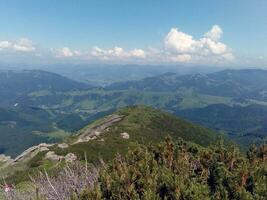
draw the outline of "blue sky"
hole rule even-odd
[[[52,61],[74,61],[85,60],[89,62],[96,60],[103,62],[120,62],[155,63],[159,62],[172,63],[182,63],[205,64],[205,60],[213,64],[226,64],[247,65],[252,64],[263,65],[267,64],[267,1],[263,0],[227,0],[223,1],[209,0],[203,0],[199,1],[191,0],[180,1],[176,0],[137,0],[133,1],[119,0],[31,0],[24,1],[18,0],[0,0],[0,58],[7,62],[17,60],[21,62],[32,60],[37,60],[41,62],[48,59]],[[219,39],[209,38],[204,34],[211,31],[213,26],[215,32],[219,30]]]

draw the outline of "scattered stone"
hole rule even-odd
[[[0,154],[0,162],[3,162],[4,163],[12,161],[11,157],[9,156],[3,155],[5,154]]]
[[[97,139],[97,136],[94,136],[90,137],[90,141],[91,140]]]
[[[95,136],[99,136],[101,133],[102,132],[96,131],[95,132]]]
[[[45,147],[40,147],[39,150],[39,152],[48,151],[49,151],[49,148]]]
[[[60,156],[56,154],[55,153],[54,151],[50,151],[46,153],[45,159],[47,159],[53,161],[60,161],[65,157],[61,156]]]
[[[58,144],[58,147],[62,149],[70,147],[69,146],[69,145],[65,143],[62,143]]]
[[[130,137],[130,135],[128,133],[124,132],[122,134],[121,132],[121,137],[124,139],[129,139]]]
[[[109,132],[111,129],[109,127],[104,130],[105,132]]]
[[[98,141],[103,142],[104,142],[104,139],[102,138]]]
[[[77,156],[76,155],[72,153],[68,153],[65,157],[65,161],[68,162],[73,162],[77,160]]]

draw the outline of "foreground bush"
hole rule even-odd
[[[31,178],[36,188],[36,194],[33,194],[37,200],[65,200],[70,199],[72,195],[81,193],[84,189],[88,188],[92,188],[94,184],[97,180],[98,175],[98,171],[96,168],[92,168],[88,169],[87,165],[83,165],[78,162],[70,165],[66,165],[63,169],[56,173],[54,171],[53,175],[48,175],[47,171],[40,172],[38,176]]]
[[[117,156],[112,163],[102,168],[99,175],[98,180],[93,187],[88,187],[79,194],[72,197],[72,200],[110,199],[131,200],[137,199],[152,200],[162,199],[171,200],[206,200],[211,199],[262,200],[267,199],[267,147],[265,145],[260,148],[252,147],[246,156],[241,155],[236,148],[227,149],[220,143],[210,148],[206,149],[180,141],[174,143],[168,138],[165,142],[157,146],[145,147],[141,146],[129,152],[125,157]]]
[[[7,199],[26,200],[99,200],[101,199],[124,200],[225,200],[229,199],[236,200],[267,200],[267,146],[265,145],[259,148],[252,146],[246,155],[241,154],[236,147],[229,148],[225,148],[221,142],[209,148],[205,148],[179,140],[174,143],[169,137],[163,143],[146,147],[140,145],[123,156],[117,155],[113,161],[107,164],[103,164],[97,168],[93,167],[89,168],[86,161],[85,165],[78,162],[64,167],[57,171],[48,175],[46,171],[40,172],[38,176],[31,178],[34,185],[31,194],[25,196],[19,193],[15,193]]]

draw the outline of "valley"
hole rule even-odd
[[[239,144],[243,149],[247,149],[251,143],[261,144],[266,140],[266,109],[267,101],[265,93],[267,82],[267,72],[263,70],[229,70],[207,74],[184,75],[180,76],[173,73],[169,73],[139,80],[115,83],[104,87],[93,87],[84,83],[80,83],[52,73],[33,70],[17,71],[2,72],[0,95],[1,96],[0,123],[1,138],[0,147],[1,153],[15,156],[30,146],[39,144],[41,142],[54,142],[59,141],[74,133],[85,125],[122,107],[136,105],[147,105],[164,110],[193,122],[200,124],[220,132],[227,134]],[[23,138],[22,142],[11,138]],[[21,88],[11,89],[19,84]],[[26,81],[27,84],[20,84]],[[252,82],[257,79],[257,83]]]
[[[231,185],[222,187],[224,191],[232,192],[236,195],[241,196],[245,194],[251,196],[257,196],[263,199],[266,195],[264,187],[265,180],[263,175],[266,164],[266,146],[256,147],[251,147],[247,153],[247,157],[240,153],[238,148],[227,136],[201,126],[194,124],[163,111],[146,106],[131,106],[120,110],[104,117],[82,128],[75,134],[65,138],[62,143],[47,144],[43,143],[28,149],[14,159],[1,156],[0,169],[4,182],[1,184],[11,183],[16,185],[15,197],[24,199],[44,197],[63,198],[68,198],[74,193],[70,187],[76,188],[75,194],[80,198],[95,198],[100,199],[107,194],[106,187],[98,188],[97,183],[105,184],[112,178],[113,184],[124,182],[124,176],[133,176],[132,182],[140,182],[149,181],[166,183],[166,187],[172,187],[168,177],[178,176],[183,183],[178,182],[181,188],[181,193],[174,193],[168,190],[162,194],[155,188],[154,195],[175,196],[179,195],[186,196],[190,199],[194,198],[218,195],[212,188],[217,185],[209,180],[213,177],[216,181],[221,177],[227,177],[226,182]],[[253,186],[254,193],[241,191],[235,192],[235,180],[243,180],[238,173],[249,171],[249,177],[256,177],[252,181],[258,183]],[[216,170],[227,170],[227,174],[217,175]],[[109,195],[117,196],[118,191],[114,188]],[[135,194],[127,194],[127,189],[118,193],[122,196]],[[86,186],[86,180],[94,183]],[[4,198],[4,194],[0,190],[0,198]],[[188,188],[193,191],[192,193],[187,193]],[[239,187],[245,188],[248,183]],[[140,186],[133,189],[139,191]],[[147,179],[142,178],[146,173]],[[143,176],[134,175],[135,172]],[[123,184],[119,187],[128,187]],[[55,190],[50,190],[52,185]],[[140,195],[147,195],[145,192]],[[185,188],[181,186],[187,184]],[[254,169],[257,164],[257,170]],[[155,172],[156,176],[152,176]],[[100,192],[101,196],[97,196]]]
[[[267,200],[267,23],[267,0],[206,1],[187,0],[153,1],[149,0],[135,1],[114,0],[110,1],[88,0],[10,0],[0,2],[0,172],[0,200]]]
[[[128,148],[134,147],[139,143],[145,145],[160,142],[168,135],[175,139],[183,139],[199,145],[205,147],[210,145],[221,139],[225,140],[226,144],[231,145],[230,141],[226,136],[221,134],[178,118],[165,112],[150,107],[142,106],[132,106],[134,107],[123,108],[116,112],[106,116],[78,130],[76,134],[71,135],[65,138],[62,143],[46,144],[39,144],[28,149],[13,159],[7,159],[0,168],[2,175],[14,179],[13,182],[20,182],[24,180],[29,180],[26,174],[45,167],[48,170],[52,170],[56,167],[58,162],[65,158],[70,153],[75,154],[79,160],[84,160],[87,154],[87,161],[91,163],[98,163],[100,158],[106,161],[111,159],[118,153],[124,155]],[[53,152],[54,157],[47,157],[51,152]],[[127,137],[122,137],[125,133]],[[1,160],[4,161],[6,157]]]

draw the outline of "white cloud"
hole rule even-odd
[[[146,56],[146,54],[144,50],[140,49],[135,49],[129,52],[130,57],[143,58],[147,57]]]
[[[73,55],[78,56],[82,56],[82,52],[77,50],[74,50],[73,53]]]
[[[116,46],[114,48],[108,49],[103,49],[97,46],[95,46],[94,48],[93,46],[91,53],[90,51],[90,56],[93,58],[97,58],[107,60],[113,60],[117,59],[118,60],[122,60],[134,58],[145,58],[146,56],[145,51],[141,49],[134,49],[130,51],[125,51],[123,48]]]
[[[83,55],[84,54],[80,51],[76,50],[72,50],[68,47],[64,47],[60,49],[55,49],[51,48],[50,50],[53,55],[58,58],[63,58],[78,57],[82,57]]]
[[[182,32],[178,31],[178,29],[176,28],[172,28],[165,38],[164,42],[167,49],[170,50],[174,51],[178,53],[184,53],[191,52],[194,50],[195,42],[192,36]]]
[[[22,38],[20,39],[13,44],[13,49],[17,51],[28,52],[32,52],[36,50],[36,48],[33,42],[30,40],[26,38]]]
[[[106,52],[102,49],[96,46],[92,48],[91,55],[94,56],[98,57],[99,56],[103,56],[105,53]]]
[[[59,49],[51,49],[52,54],[56,57],[61,58],[65,58],[69,57],[83,59],[89,60],[88,59],[109,60],[119,61],[122,60],[127,61],[127,59],[131,59],[135,58],[142,59],[146,57],[146,54],[144,50],[140,49],[134,49],[130,51],[125,51],[123,48],[116,46],[112,48],[108,49],[103,49],[97,46],[96,46],[92,48],[90,52],[74,50],[72,50],[68,47],[66,47]]]
[[[115,57],[123,57],[124,53],[124,50],[120,47],[115,46],[114,48],[110,49],[101,49],[100,47],[96,46],[92,48],[91,55],[93,57],[101,57],[105,59]]]
[[[56,52],[56,56],[59,57],[72,57],[73,56],[73,52],[67,47],[63,47],[62,49],[58,49]]]
[[[0,41],[0,48],[1,50],[4,49],[10,48],[12,45],[9,41]]]
[[[228,48],[227,45],[219,41],[223,33],[222,29],[218,25],[214,25],[211,30],[204,34],[204,37],[199,39],[195,39],[190,35],[186,33],[180,31],[176,28],[172,28],[166,36],[164,40],[164,46],[167,53],[167,57],[169,57],[169,60],[174,61],[187,62],[191,60],[195,62],[200,61],[207,60],[205,61],[213,60],[211,61],[218,60],[233,60],[234,58],[231,49]]]
[[[171,62],[180,63],[192,63],[197,64],[223,62],[231,61],[235,58],[230,48],[227,47],[227,45],[219,41],[223,33],[222,29],[218,25],[214,25],[209,31],[205,33],[203,37],[198,39],[194,39],[192,35],[185,33],[181,31],[176,28],[173,28],[168,32],[163,41],[163,48],[152,48],[150,47],[145,50],[136,48],[128,51],[125,50],[121,47],[116,46],[112,48],[104,49],[97,46],[93,47],[89,53],[81,53],[83,58],[84,58],[86,54],[86,58],[107,61],[106,60],[132,62],[142,60],[142,62],[167,63]]]
[[[6,41],[0,41],[0,49],[3,50],[3,49],[16,51],[19,52],[34,52],[36,49],[36,47],[34,43],[30,40],[26,38],[22,38],[14,42]]]
[[[204,36],[207,38],[209,38],[214,41],[218,41],[221,37],[223,33],[223,31],[220,26],[216,25],[213,25],[212,29],[206,33],[205,34]]]
[[[174,62],[184,62],[182,63],[186,62],[189,62],[191,59],[192,58],[191,55],[187,54],[183,54],[179,55],[170,57],[170,60]]]
[[[109,53],[110,54],[114,56],[121,57],[119,56],[123,56],[124,52],[124,50],[122,48],[118,47],[113,47],[115,48],[108,51]]]
[[[118,45],[111,48],[101,48],[97,46],[94,47],[89,50],[74,50],[68,47],[65,47],[57,49],[51,49],[50,54],[47,54],[47,50],[38,48],[32,41],[26,38],[22,38],[16,41],[0,41],[0,46],[1,54],[6,51],[8,56],[14,52],[18,52],[23,55],[26,52],[34,52],[31,54],[40,57],[45,57],[53,55],[53,57],[64,59],[89,60],[96,60],[106,62],[110,61],[114,62],[135,63],[133,62],[148,63],[182,63],[205,64],[223,63],[232,62],[235,58],[231,49],[225,44],[221,40],[223,33],[222,27],[215,25],[209,30],[200,38],[196,39],[191,35],[182,31],[177,28],[171,28],[170,30],[163,39],[161,47],[149,47],[145,49],[137,48],[126,50]]]

